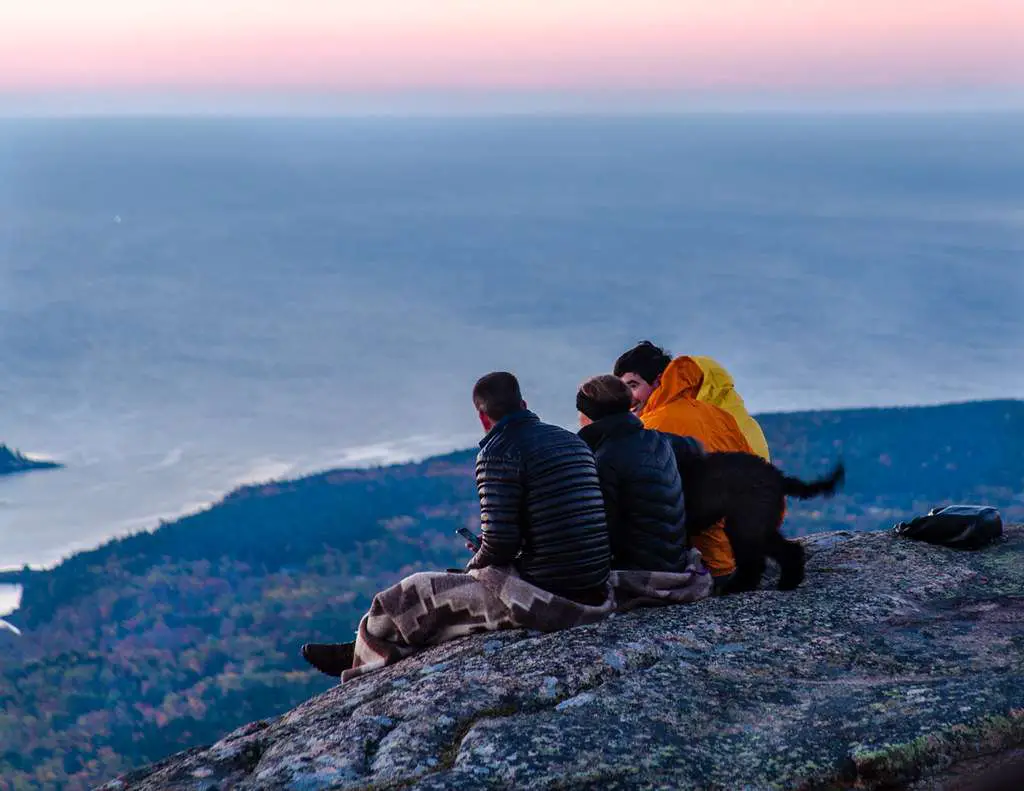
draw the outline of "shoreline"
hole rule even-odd
[[[0,583],[0,619],[3,619],[12,614],[17,612],[20,605],[23,592],[23,585],[14,583]]]
[[[337,472],[382,469],[420,463],[442,456],[472,449],[469,435],[461,434],[445,440],[425,435],[408,436],[405,443],[390,441],[354,446],[342,451],[321,455],[328,458],[322,462],[277,462],[273,466],[280,474],[260,474],[260,469],[267,471],[267,465],[259,465],[260,458],[251,459],[251,474],[231,477],[226,487],[213,497],[201,500],[185,497],[186,503],[178,508],[126,518],[117,524],[114,530],[104,538],[87,546],[76,546],[63,553],[59,559],[51,563],[37,564],[19,562],[0,566],[0,585],[13,584],[4,582],[4,578],[22,574],[26,568],[32,573],[47,573],[78,554],[93,551],[114,540],[156,530],[216,507],[237,493],[250,488],[279,484]]]
[[[0,442],[0,478],[20,475],[30,472],[46,470],[55,470],[65,468],[64,464],[53,459],[35,454],[26,453],[4,443]]]
[[[247,489],[284,483],[339,472],[382,469],[422,463],[438,457],[475,450],[475,445],[470,442],[470,435],[462,434],[445,441],[426,435],[407,437],[405,442],[388,441],[352,447],[322,463],[312,462],[306,464],[280,462],[281,475],[238,478],[218,496],[198,503],[194,500],[180,508],[127,519],[120,524],[148,523],[112,533],[96,543],[72,549],[50,564],[14,564],[0,567],[0,585],[7,584],[2,580],[24,573],[26,567],[30,573],[47,573],[76,555],[96,550],[113,540],[149,532],[212,509],[238,493]],[[883,413],[897,411],[959,407],[977,404],[1024,403],[1024,398],[1008,397],[997,399],[959,400],[924,404],[807,409],[757,412],[752,417],[803,416],[825,414]]]

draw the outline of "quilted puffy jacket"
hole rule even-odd
[[[604,497],[614,568],[672,572],[683,572],[689,557],[685,523],[684,493],[672,442],[668,435],[645,429],[638,418],[628,412],[603,418],[581,429],[579,434],[594,451]]]
[[[541,422],[534,413],[525,410],[506,417],[495,426],[482,441],[476,464],[476,482],[480,500],[482,544],[469,567],[513,565],[524,579],[544,589],[576,600],[603,592],[610,572],[610,549],[602,497],[595,460],[588,444],[570,431]]]

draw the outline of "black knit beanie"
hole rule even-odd
[[[624,410],[620,404],[610,403],[602,404],[586,396],[581,390],[577,392],[576,401],[576,405],[577,411],[581,413],[594,422],[613,415],[627,413],[629,410],[628,404]]]

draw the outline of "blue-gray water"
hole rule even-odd
[[[54,562],[65,553],[214,499],[238,483],[346,463],[420,455],[472,442],[478,433],[467,395],[475,377],[495,367],[519,372],[531,405],[556,422],[572,424],[575,386],[641,337],[662,341],[675,351],[716,356],[731,369],[753,410],[935,402],[1024,395],[1024,117],[766,118],[736,116],[681,119],[219,121],[181,120],[0,121],[0,442],[60,458],[68,469],[0,480],[0,566]]]

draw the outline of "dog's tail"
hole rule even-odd
[[[808,499],[822,495],[832,496],[845,480],[845,467],[842,461],[839,461],[831,473],[826,477],[810,482],[806,482],[798,478],[787,476],[783,477],[783,489],[785,494],[800,499]]]

